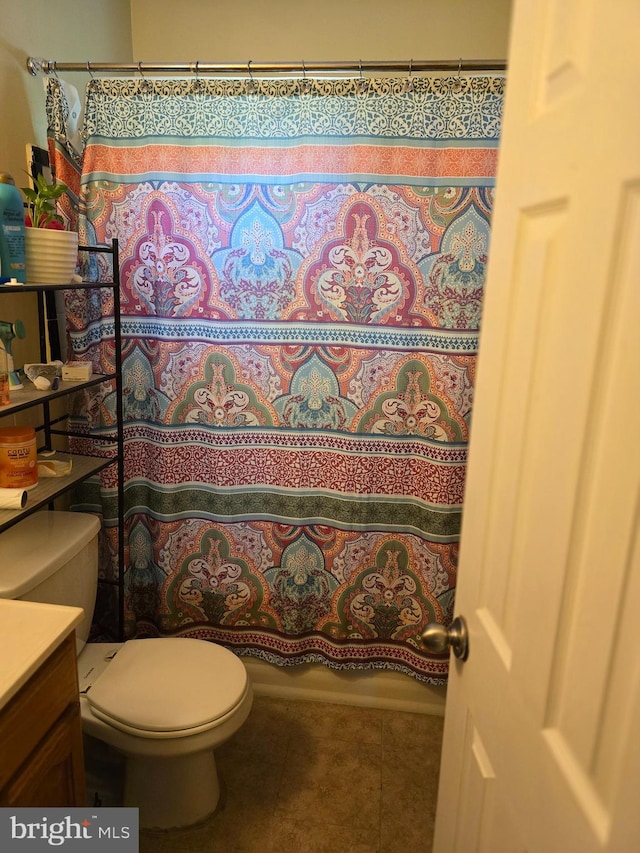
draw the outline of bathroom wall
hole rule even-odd
[[[45,101],[43,79],[31,77],[26,68],[26,58],[30,56],[72,61],[88,59],[108,61],[113,60],[132,61],[130,0],[54,0],[30,0],[23,2],[0,0],[0,164],[0,170],[12,174],[18,186],[26,185],[26,143],[35,143],[46,148]],[[13,342],[13,351],[17,365],[39,359],[38,329],[36,300],[33,294],[2,296],[0,303],[0,320],[23,319],[27,330],[27,340]],[[89,76],[84,74],[74,74],[71,82],[82,89]]]
[[[274,61],[380,59],[399,59],[502,58],[506,56],[511,0],[340,0],[216,0],[180,0],[178,15],[175,0],[131,0],[133,49],[136,60],[199,61]]]

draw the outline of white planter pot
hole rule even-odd
[[[25,255],[26,277],[27,283],[48,284],[69,284],[76,270],[78,250],[78,236],[77,232],[25,227]]]

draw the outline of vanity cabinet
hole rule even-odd
[[[27,681],[0,711],[0,806],[29,807],[72,807],[85,805],[85,779],[83,759],[83,746],[78,687],[75,634],[72,630],[36,670]]]
[[[122,641],[124,626],[124,525],[123,521],[124,481],[122,386],[122,360],[120,314],[120,288],[118,242],[114,239],[111,246],[78,246],[78,252],[110,255],[113,274],[111,281],[87,282],[68,284],[25,284],[0,286],[0,296],[18,292],[35,292],[38,298],[40,349],[40,361],[47,362],[47,322],[46,301],[48,296],[57,290],[110,291],[110,298],[106,301],[108,318],[98,345],[112,347],[113,373],[92,375],[87,381],[60,381],[56,390],[40,391],[26,379],[23,389],[12,389],[10,404],[0,407],[0,427],[4,418],[29,409],[37,409],[36,441],[39,453],[53,449],[53,436],[76,437],[82,439],[83,454],[71,454],[56,450],[54,458],[60,461],[72,461],[71,474],[61,477],[41,478],[36,486],[28,490],[27,504],[23,509],[0,510],[0,533],[35,511],[53,507],[55,499],[109,466],[116,466],[118,577],[115,581],[101,579],[100,583],[116,586],[118,599],[118,622],[114,631],[114,639]],[[104,382],[115,384],[116,415],[113,427],[98,434],[74,432],[69,426],[66,413],[60,415],[54,412],[55,401]]]

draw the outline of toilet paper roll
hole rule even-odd
[[[27,491],[23,489],[2,487],[0,489],[0,509],[21,509],[26,505],[27,499]]]

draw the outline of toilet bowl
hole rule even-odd
[[[125,757],[124,805],[139,807],[141,828],[166,828],[187,826],[203,820],[215,811],[220,793],[214,750],[237,732],[248,716],[252,703],[252,690],[245,666],[235,654],[217,644],[191,638],[152,638],[112,644],[85,643],[91,622],[97,581],[97,518],[86,513],[36,512],[0,536],[0,596],[84,607],[86,619],[76,630],[78,644],[78,668],[82,722],[85,733],[109,745]]]
[[[126,756],[124,787],[124,805],[139,806],[141,826],[163,828],[189,825],[204,819],[215,810],[220,792],[214,750],[232,736],[246,720],[252,706],[252,692],[244,665],[234,654],[215,644],[189,638],[157,638],[127,641],[123,644],[87,644],[78,659],[82,722],[85,733],[107,744]]]

